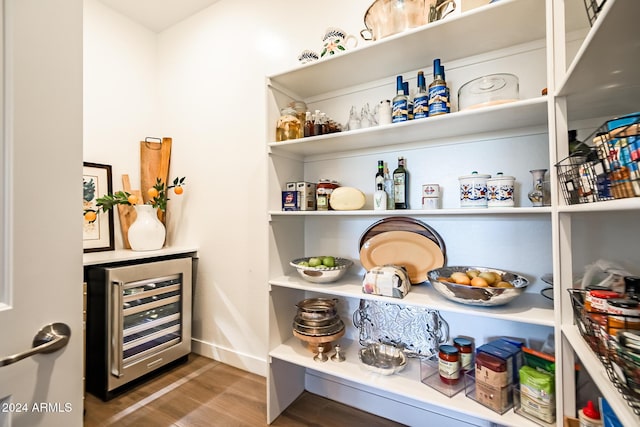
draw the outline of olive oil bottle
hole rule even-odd
[[[398,167],[393,171],[394,193],[394,205],[395,209],[409,209],[408,198],[408,173],[405,167],[405,161],[404,157],[398,157]]]

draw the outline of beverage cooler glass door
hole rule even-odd
[[[115,332],[112,362],[112,373],[119,378],[123,375],[123,369],[140,359],[181,342],[181,313],[180,304],[182,284],[182,279],[180,273],[175,275],[126,283],[122,281],[112,281],[113,289],[114,326],[112,331]]]

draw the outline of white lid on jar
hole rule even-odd
[[[516,179],[512,176],[508,176],[504,175],[503,174],[502,172],[498,172],[498,173],[489,179],[494,180],[507,180],[512,181]]]
[[[461,176],[458,178],[459,180],[468,179],[478,178],[483,179],[487,179],[491,178],[491,175],[489,174],[478,174],[478,172],[476,171],[474,171],[470,174],[472,175]]]

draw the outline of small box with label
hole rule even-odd
[[[307,211],[312,210],[316,210],[316,184],[308,182],[301,181],[296,183],[296,187],[295,190],[299,193],[300,201],[300,210]]]
[[[297,191],[297,183],[295,182],[286,182],[284,190],[287,191]]]
[[[300,211],[300,206],[299,202],[300,200],[299,193],[296,191],[282,191],[282,211]]]

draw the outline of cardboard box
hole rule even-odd
[[[493,387],[500,388],[506,386],[510,383],[510,378],[507,368],[507,362],[500,358],[487,353],[478,351],[475,360],[475,381],[480,382]]]
[[[282,191],[282,211],[300,211],[300,206],[299,201],[300,199],[298,191]]]
[[[512,386],[498,387],[494,387],[478,381],[476,381],[476,397],[477,401],[499,413],[503,413],[512,406]]]
[[[296,186],[296,182],[287,182],[284,189],[286,191],[297,191]]]
[[[514,373],[514,357],[512,353],[496,347],[489,344],[485,344],[477,348],[477,353],[485,353],[505,361],[507,366],[506,373],[507,371],[507,380],[510,384],[514,383],[514,379],[517,378],[518,372]]]
[[[523,364],[523,353],[521,348],[502,339],[498,339],[489,342],[487,344],[498,348],[503,350],[508,353],[510,353],[512,357],[513,371],[513,383],[519,383],[519,371]]]
[[[296,187],[295,190],[299,193],[300,201],[300,210],[305,211],[312,210],[316,210],[316,184],[308,182],[301,181],[296,183]]]

